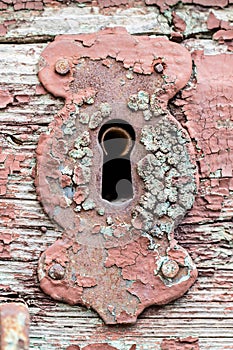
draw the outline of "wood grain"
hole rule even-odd
[[[137,344],[137,350],[159,350],[163,338],[195,336],[199,338],[200,349],[223,350],[233,349],[233,259],[232,251],[233,241],[233,193],[224,194],[224,215],[214,215],[210,209],[209,214],[194,221],[190,214],[177,230],[176,236],[182,246],[188,250],[197,265],[199,273],[198,280],[184,297],[164,307],[151,307],[141,315],[136,325],[125,327],[120,326],[112,328],[106,327],[94,311],[78,306],[72,307],[52,300],[40,291],[36,272],[38,259],[41,253],[61,235],[60,230],[47,217],[37,199],[34,183],[35,152],[40,134],[46,130],[53,117],[62,106],[63,102],[44,92],[39,83],[37,76],[37,65],[41,51],[45,48],[46,43],[21,44],[0,44],[0,63],[1,89],[9,91],[15,101],[0,111],[0,157],[12,155],[17,162],[16,155],[24,156],[17,169],[17,164],[10,168],[7,177],[6,193],[0,196],[0,287],[2,300],[23,300],[28,304],[31,316],[31,324],[30,333],[31,349],[46,350],[63,349],[72,344],[83,346],[92,343],[106,341],[111,345],[123,350],[128,350],[132,344]],[[110,23],[113,19],[97,12],[92,14],[89,9],[82,10],[70,8],[59,10],[50,8],[41,14],[26,11],[19,14],[10,11],[3,13],[2,19],[19,17],[17,27],[12,26],[2,41],[21,40],[29,37],[32,41],[40,35],[51,38],[58,33],[71,33],[95,31],[101,26]],[[168,34],[170,30],[168,23],[155,7],[139,13],[135,9],[119,11],[114,23],[126,26],[131,32],[140,34],[152,31],[156,33],[156,24],[160,33]],[[187,39],[185,45],[191,50],[204,48],[208,54],[216,54],[228,50],[224,46],[220,47],[210,39]],[[219,11],[227,15],[229,9]],[[4,162],[1,162],[0,169],[4,169]],[[196,12],[189,8],[193,16]],[[27,102],[23,102],[25,95]]]

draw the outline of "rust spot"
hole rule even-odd
[[[48,133],[41,135],[37,150],[37,166],[36,185],[40,200],[51,219],[60,225],[64,231],[63,238],[57,241],[42,254],[38,270],[41,288],[52,297],[70,304],[82,304],[94,308],[107,324],[133,323],[146,306],[165,304],[184,294],[197,278],[197,270],[187,252],[174,241],[174,228],[179,224],[193,204],[198,184],[198,180],[193,148],[188,134],[170,113],[167,107],[168,100],[186,84],[191,74],[192,65],[189,53],[182,47],[163,38],[137,37],[131,36],[122,28],[109,28],[94,34],[60,36],[43,51],[42,56],[43,64],[40,68],[39,77],[44,86],[55,95],[65,98],[65,105],[50,125]],[[102,195],[104,156],[114,158],[116,153],[110,151],[107,142],[115,138],[120,139],[122,148],[117,157],[128,157],[132,168],[130,180],[134,193],[125,199],[123,195],[107,201]],[[66,76],[57,75],[53,67],[58,60],[65,57],[72,68]],[[116,192],[118,196],[121,184],[116,183]],[[59,274],[54,273],[55,266]],[[155,66],[160,74],[155,73]],[[108,181],[112,181],[113,173]]]
[[[2,350],[6,350],[10,348],[15,349],[29,350],[29,313],[27,308],[24,304],[16,303],[7,303],[0,305],[0,327],[1,335],[0,344]]]

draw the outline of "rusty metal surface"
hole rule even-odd
[[[49,132],[41,136],[37,150],[37,169],[36,182],[38,197],[47,213],[64,231],[63,237],[57,241],[42,254],[38,270],[41,288],[53,298],[72,304],[81,304],[94,308],[107,324],[134,323],[145,307],[155,304],[160,305],[165,304],[183,295],[194,282],[197,276],[197,270],[186,250],[179,246],[174,239],[174,230],[192,206],[198,186],[198,180],[194,154],[189,135],[173,117],[167,107],[168,100],[186,84],[191,74],[191,57],[185,49],[162,38],[133,37],[120,27],[88,35],[60,36],[43,51],[40,63],[39,78],[46,88],[55,95],[65,98],[65,105],[50,125]],[[119,119],[134,129],[135,137],[130,158],[133,193],[132,198],[114,203],[102,198],[101,193],[103,164],[104,158],[99,140],[101,129],[106,124],[114,126]]]
[[[1,350],[25,350],[29,349],[29,313],[27,308],[25,304],[19,303],[7,303],[0,305],[0,346]]]

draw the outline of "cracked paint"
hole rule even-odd
[[[8,10],[9,6],[13,6],[14,11],[27,10],[31,10],[42,11],[45,7],[50,6],[58,6],[70,4],[68,0],[36,0],[34,1],[30,0],[0,0],[0,10]],[[79,6],[88,6],[93,5],[98,6],[102,9],[114,8],[125,7],[131,7],[137,5],[139,2],[139,0],[80,0],[72,0],[73,3]],[[214,7],[223,8],[227,6],[232,3],[232,0],[185,0],[181,3],[191,5],[197,5],[205,7]],[[173,6],[177,5],[181,1],[175,0],[144,0],[145,5],[156,5],[163,12]]]
[[[198,350],[200,349],[198,341],[198,338],[189,336],[191,337],[184,338],[168,339],[163,339],[162,343],[161,344],[161,350]]]
[[[2,148],[0,148],[1,153],[0,154],[0,196],[4,196],[6,194],[7,190],[8,176],[16,172],[20,172],[22,163],[25,159],[25,155],[15,154],[17,155],[11,154],[6,153],[8,154],[2,152]]]
[[[213,35],[213,39],[217,41],[218,41],[219,44],[223,44],[227,45],[229,51],[233,51],[233,27],[230,23],[229,21],[226,21],[218,19],[215,14],[211,11],[208,18],[207,23],[207,28],[210,30],[214,30],[215,32]]]
[[[183,91],[183,97],[187,94],[187,98],[183,108],[187,120],[185,125],[196,144],[197,161],[200,167],[200,175],[203,179],[200,183],[199,195],[196,198],[194,206],[189,214],[189,221],[194,220],[201,217],[206,219],[210,218],[210,212],[212,217],[219,218],[224,212],[224,197],[230,195],[232,184],[232,129],[231,125],[232,119],[232,90],[229,83],[233,74],[232,69],[232,59],[231,55],[224,54],[216,56],[204,56],[202,52],[196,52],[194,55],[198,80],[197,84],[194,89],[187,92]],[[225,62],[219,66],[219,62]]]
[[[226,6],[227,6],[232,3],[231,0],[186,0],[182,1],[183,4],[187,4],[198,5],[206,7],[218,7],[223,8]],[[181,1],[177,0],[145,0],[145,3],[148,5],[155,5],[159,7],[162,12],[163,12],[169,9],[170,7],[175,5],[179,3]]]

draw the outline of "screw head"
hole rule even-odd
[[[60,280],[64,278],[65,274],[65,268],[61,265],[57,263],[53,265],[52,265],[49,270],[48,273],[51,278],[55,280]]]
[[[58,74],[62,75],[66,75],[70,70],[70,67],[68,59],[64,58],[60,58],[62,59],[58,59],[55,64],[55,70]]]
[[[169,278],[173,278],[178,274],[179,270],[179,266],[176,261],[170,259],[163,263],[161,270],[164,277]]]
[[[159,63],[155,65],[154,68],[156,72],[160,74],[163,73],[164,67],[161,63]]]

